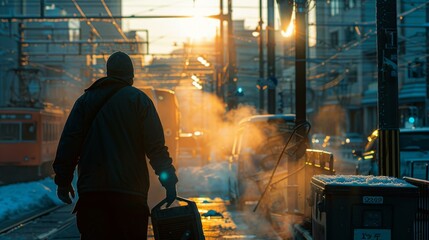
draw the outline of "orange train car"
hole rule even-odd
[[[24,107],[8,107],[4,108],[0,108],[0,183],[8,183],[33,180],[48,176],[52,174],[52,163],[55,157],[57,146],[66,118],[66,111],[59,108],[51,107],[36,108]]]

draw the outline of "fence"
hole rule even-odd
[[[414,222],[414,240],[425,240],[429,239],[429,181],[425,180],[408,177],[403,177],[406,181],[418,187],[419,189],[418,209],[416,215]]]

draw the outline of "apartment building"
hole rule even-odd
[[[313,92],[315,100],[311,102],[309,115],[312,120],[318,122],[314,131],[332,135],[340,135],[347,132],[357,132],[366,134],[378,127],[377,95],[378,89],[377,74],[376,23],[376,0],[361,1],[353,0],[329,0],[319,1],[309,6],[308,31],[308,63],[307,68],[308,84]],[[397,5],[398,19],[398,53],[399,111],[401,127],[427,125],[427,116],[426,89],[428,78],[426,65],[428,48],[428,34],[426,26],[428,6],[424,1],[398,1]]]

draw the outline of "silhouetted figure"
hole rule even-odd
[[[81,235],[81,239],[146,239],[149,211],[147,203],[149,184],[149,177],[146,156],[166,191],[167,208],[173,203],[177,195],[176,190],[177,177],[165,143],[162,125],[155,108],[148,96],[141,91],[133,87],[134,70],[132,61],[128,55],[122,52],[116,52],[109,57],[107,64],[107,76],[97,80],[77,99],[64,127],[53,166],[55,173],[55,182],[58,186],[57,195],[63,202],[71,204],[74,196],[74,190],[71,184],[75,167],[78,166],[78,176],[77,187],[79,198],[74,210],[77,214],[77,225]]]

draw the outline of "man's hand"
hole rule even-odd
[[[177,176],[176,177],[174,166],[163,171],[159,174],[159,179],[162,185],[166,190],[166,197],[165,199],[167,203],[167,208],[174,202],[177,196],[176,185],[178,181]]]
[[[165,187],[166,191],[166,199],[165,199],[167,203],[166,207],[168,208],[175,200],[177,196],[176,185],[175,183],[174,185],[170,185]]]
[[[65,203],[70,204],[72,203],[72,198],[76,197],[75,196],[75,192],[71,184],[68,186],[58,186],[57,193],[58,198]]]

